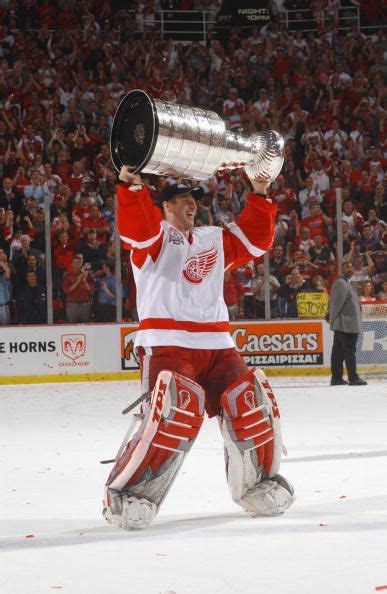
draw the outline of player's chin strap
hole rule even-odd
[[[150,405],[143,405],[144,418],[137,432],[124,448],[107,481],[103,514],[106,520],[125,529],[142,528],[149,524],[155,516],[181,466],[186,455],[194,443],[202,423],[204,414],[204,391],[199,385],[184,376],[168,371],[161,371],[159,375],[151,397]]]
[[[286,479],[278,474],[283,446],[281,432],[279,408],[269,383],[262,370],[256,369],[242,377],[225,391],[221,398],[223,413],[221,427],[226,452],[228,484],[234,501],[246,509],[258,515],[274,515],[283,513],[294,501],[294,489]]]

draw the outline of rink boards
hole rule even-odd
[[[93,324],[70,326],[31,326],[3,327],[0,336],[0,383],[18,383],[64,381],[135,379],[139,378],[139,369],[134,348],[134,341],[138,324]],[[296,320],[236,322],[230,323],[230,331],[237,350],[249,366],[261,366],[268,370],[269,375],[312,375],[329,373],[333,334],[324,320]],[[363,322],[363,331],[358,344],[358,362],[362,371],[385,371],[387,366],[387,320],[371,320]]]

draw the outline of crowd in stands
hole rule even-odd
[[[366,37],[353,22],[347,31],[339,31],[335,15],[329,13],[318,33],[306,34],[281,29],[275,16],[261,28],[253,26],[248,32],[234,26],[223,43],[213,33],[206,44],[165,41],[156,26],[138,27],[139,12],[145,15],[174,3],[140,0],[131,15],[105,0],[42,0],[0,1],[0,234],[0,323],[43,323],[46,319],[46,231],[45,212],[49,212],[55,322],[115,321],[116,305],[114,193],[117,176],[110,159],[109,140],[112,122],[119,100],[129,91],[139,87],[159,99],[215,110],[231,129],[250,135],[259,130],[278,129],[285,138],[285,160],[282,172],[270,188],[270,196],[278,205],[275,238],[270,254],[270,300],[272,317],[297,317],[297,295],[301,292],[328,292],[337,274],[336,196],[342,194],[344,259],[353,262],[359,292],[368,300],[386,300],[387,282],[386,74],[387,32],[376,27]],[[225,225],[235,219],[243,208],[251,184],[241,169],[218,174],[202,184],[203,196],[199,201],[196,225]],[[264,265],[257,259],[225,277],[225,298],[232,318],[264,318]],[[128,250],[123,250],[124,320],[136,319],[134,286]],[[219,1],[180,0],[178,9],[219,9]],[[155,195],[169,179],[144,176]],[[338,2],[317,3],[326,10]],[[373,26],[372,15],[367,16],[369,26]],[[284,4],[274,2],[279,12]]]

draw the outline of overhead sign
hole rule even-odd
[[[224,0],[221,8],[217,16],[217,23],[221,26],[251,26],[256,25],[261,27],[271,20],[270,12],[267,7],[268,2],[252,1]]]

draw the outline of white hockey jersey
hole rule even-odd
[[[122,241],[132,250],[131,259],[137,291],[137,303],[140,325],[136,335],[135,346],[176,346],[201,349],[215,349],[232,348],[234,344],[229,333],[228,311],[223,298],[223,278],[225,269],[233,269],[250,260],[261,255],[270,247],[273,237],[276,206],[255,194],[249,194],[247,204],[238,219],[223,229],[218,227],[193,227],[188,240],[179,230],[163,220],[160,208],[154,205],[147,189],[143,188],[140,192],[132,192],[122,184],[118,188],[118,226]]]

